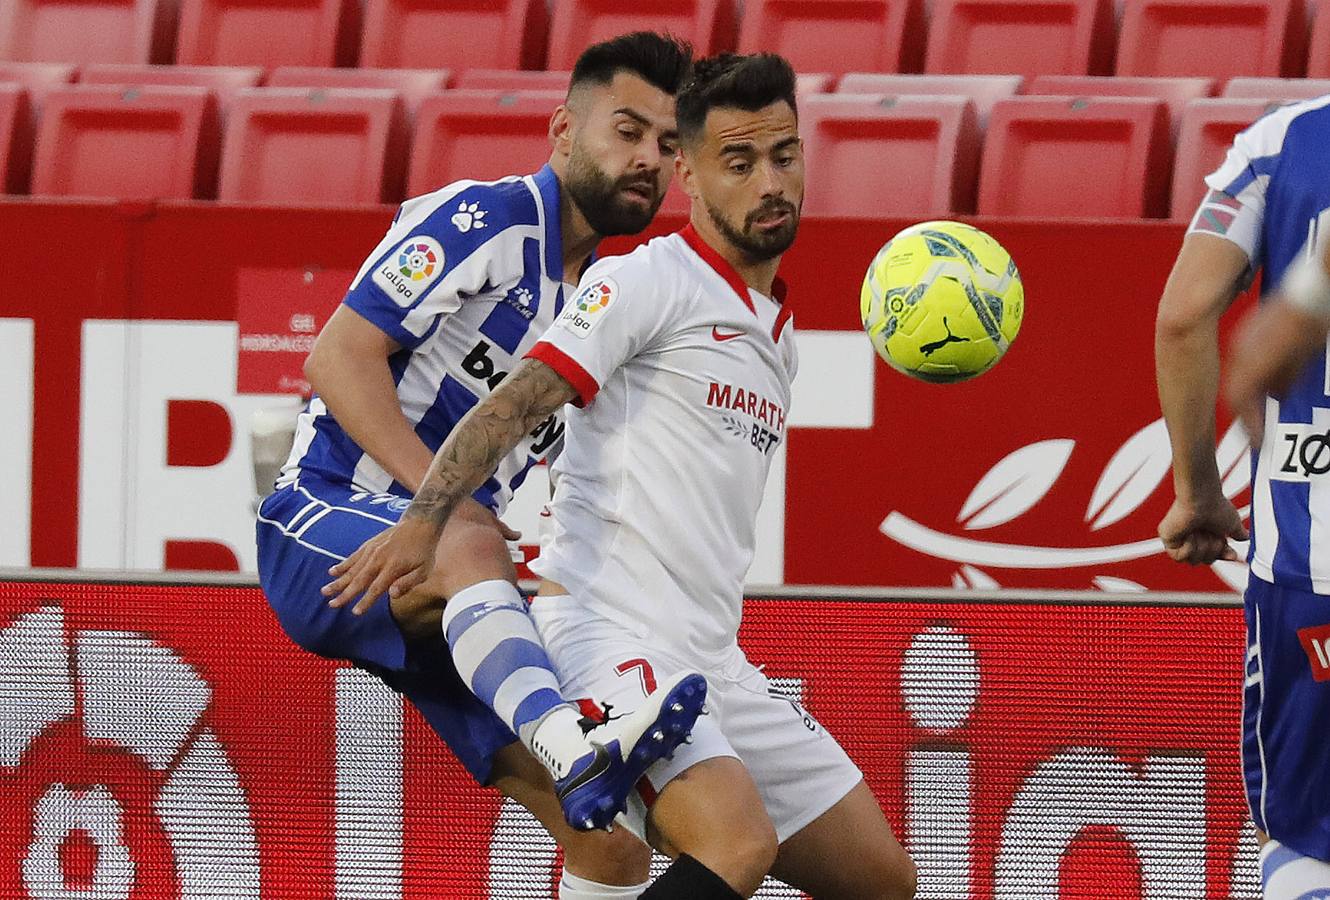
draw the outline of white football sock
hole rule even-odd
[[[617,886],[600,884],[574,875],[565,869],[558,887],[558,900],[634,900],[651,885],[649,881],[633,886]]]
[[[1302,855],[1272,839],[1260,848],[1259,857],[1264,900],[1307,900],[1311,898],[1330,898],[1330,863]]]

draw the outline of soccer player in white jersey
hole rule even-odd
[[[295,445],[274,492],[260,507],[258,533],[260,581],[284,629],[300,646],[325,656],[352,660],[406,695],[479,783],[494,785],[527,806],[566,849],[562,900],[637,896],[648,876],[649,850],[628,834],[581,834],[564,824],[565,817],[582,827],[608,825],[645,766],[681,741],[701,707],[706,685],[698,674],[666,684],[640,712],[584,733],[580,710],[565,701],[520,594],[499,514],[530,468],[556,445],[564,426],[553,410],[491,464],[434,542],[432,579],[381,604],[369,597],[353,608],[324,594],[328,567],[398,520],[422,482],[434,452],[464,414],[499,384],[555,318],[603,235],[640,232],[651,220],[669,183],[677,141],[673,97],[691,62],[688,46],[657,34],[636,33],[590,47],[577,62],[566,102],[551,119],[552,157],[537,174],[488,182],[462,181],[403,204],[392,228],[369,258],[319,338],[305,368],[317,393],[299,422]],[[522,745],[538,750],[547,775]]]
[[[1281,285],[1280,299],[1269,298],[1235,358],[1229,392],[1248,425],[1254,445],[1248,585],[1244,595],[1248,647],[1244,688],[1243,772],[1251,815],[1260,835],[1262,883],[1266,900],[1307,900],[1330,897],[1330,797],[1322,787],[1330,776],[1324,724],[1330,720],[1330,399],[1325,337],[1330,315],[1330,285],[1318,253],[1330,220],[1330,96],[1276,108],[1237,136],[1223,164],[1205,180],[1210,190],[1193,220],[1160,304],[1155,338],[1159,392],[1173,447],[1176,501],[1159,527],[1170,556],[1193,565],[1237,557],[1229,541],[1248,537],[1237,512],[1224,495],[1215,459],[1215,404],[1220,380],[1217,321],[1257,272],[1268,286]]]
[[[797,360],[790,314],[776,275],[781,255],[795,239],[805,173],[791,69],[778,55],[724,56],[698,62],[677,103],[681,148],[675,169],[692,201],[690,226],[619,258],[602,260],[586,271],[574,300],[509,379],[468,415],[443,445],[411,507],[397,526],[371,540],[346,562],[336,587],[352,595],[414,585],[428,570],[432,545],[457,505],[533,425],[570,400],[564,450],[556,463],[550,532],[533,567],[544,579],[531,610],[569,696],[585,696],[630,711],[674,672],[696,668],[708,676],[710,716],[698,720],[689,743],[647,771],[641,800],[625,821],[677,861],[642,896],[644,900],[732,898],[752,895],[768,872],[822,899],[912,897],[915,871],[856,766],[816,720],[777,693],[737,646],[745,574],[753,555],[756,517],[772,455],[783,438]]]

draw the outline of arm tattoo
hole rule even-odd
[[[456,426],[440,448],[418,492],[404,515],[444,523],[457,503],[483,484],[506,454],[540,423],[577,395],[575,389],[560,375],[544,363],[533,359],[526,359],[487,397],[470,411]]]

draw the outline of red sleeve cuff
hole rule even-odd
[[[571,384],[579,396],[573,403],[580,408],[591,403],[599,389],[597,381],[583,369],[581,365],[553,344],[541,340],[526,354],[527,358],[537,359],[547,365]]]

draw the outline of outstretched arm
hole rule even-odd
[[[458,423],[436,454],[419,490],[400,522],[365,543],[348,558],[329,569],[334,580],[322,590],[332,606],[342,606],[360,597],[354,611],[361,612],[386,591],[392,597],[400,596],[425,580],[433,567],[435,549],[444,526],[457,503],[481,486],[504,457],[543,420],[578,395],[573,386],[545,363],[527,358],[490,394]]]

